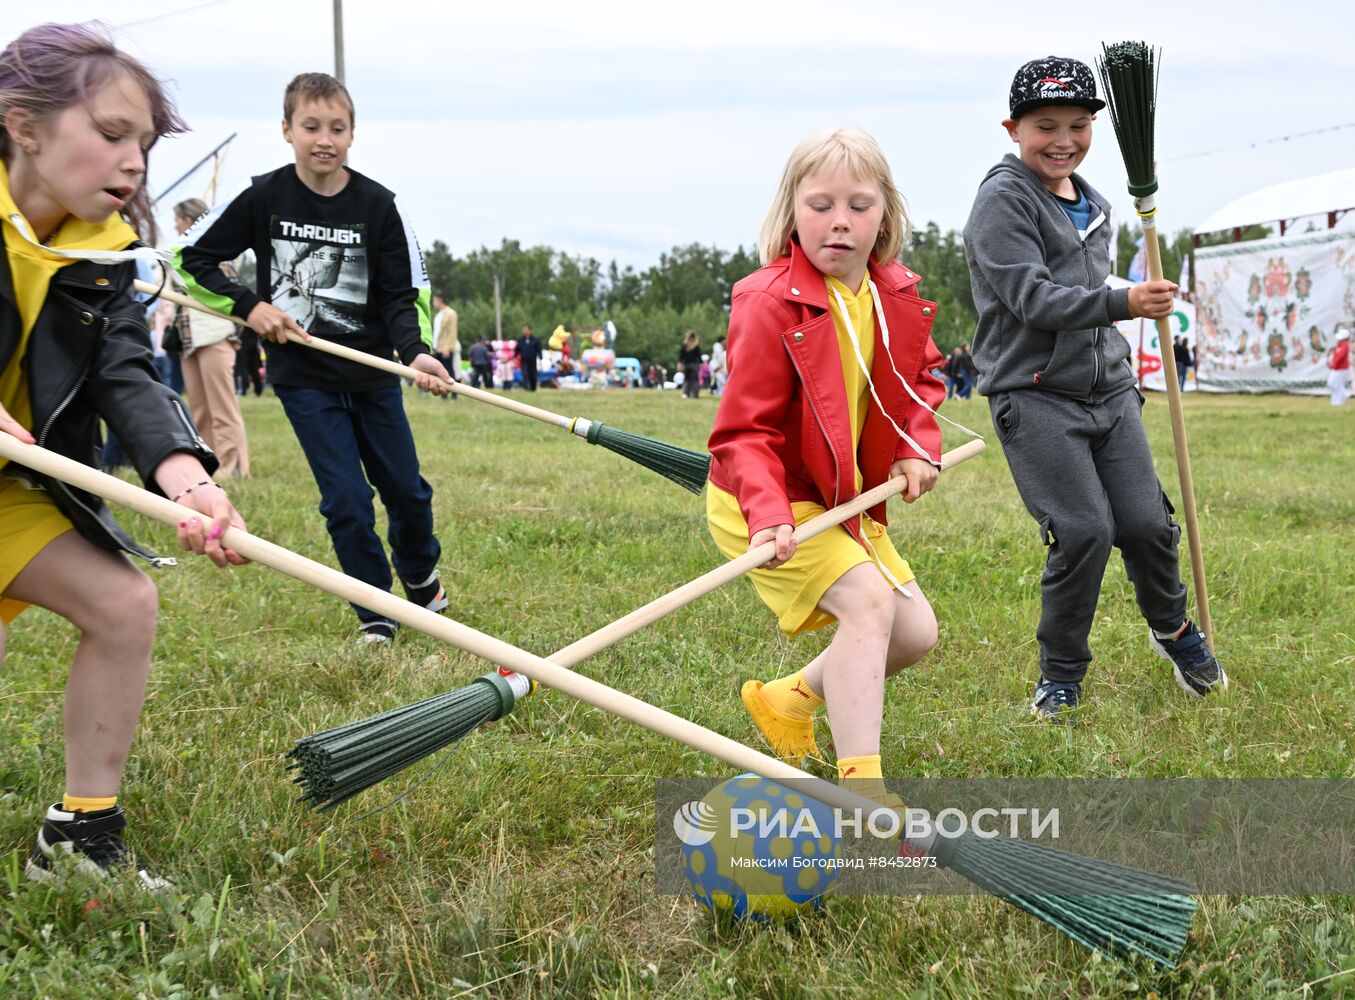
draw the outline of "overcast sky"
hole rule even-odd
[[[1042,4],[932,2],[689,0],[655,4],[604,0],[420,3],[413,0],[345,0],[346,81],[358,106],[352,165],[397,192],[425,247],[440,238],[458,255],[508,238],[644,269],[675,244],[752,245],[786,157],[799,138],[821,126],[855,123],[880,139],[915,221],[959,229],[986,168],[1013,147],[1002,128],[1011,76],[1022,61],[1053,52],[1090,61],[1103,41],[1144,40],[1164,47],[1157,118],[1161,221],[1168,232],[1191,226],[1227,202],[1262,186],[1355,165],[1355,4],[1331,2],[1164,2]],[[156,195],[226,136],[238,131],[219,174],[219,196],[292,158],[280,134],[281,92],[298,71],[334,71],[332,0],[145,0],[121,4],[49,0],[27,6],[16,1],[0,10],[0,33],[6,42],[37,20],[102,20],[114,27],[121,43],[167,79],[192,133],[160,143],[152,155],[150,188]],[[1108,117],[1102,115],[1083,174],[1111,199],[1121,219],[1132,217],[1122,164]],[[207,195],[210,170],[204,168],[160,204],[166,230],[169,204],[184,197]],[[1320,129],[1325,133],[1271,143],[1264,140]]]

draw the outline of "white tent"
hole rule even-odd
[[[1283,182],[1254,191],[1223,206],[1197,225],[1193,231],[1197,235],[1230,230],[1249,226],[1355,209],[1355,168],[1345,168],[1307,178]]]
[[[1264,187],[1221,208],[1197,225],[1193,288],[1198,314],[1199,368],[1196,373],[1199,389],[1224,392],[1281,392],[1321,394],[1326,391],[1326,358],[1340,323],[1349,317],[1349,304],[1355,297],[1355,167]],[[1278,236],[1207,247],[1198,247],[1199,235],[1278,223]],[[1299,218],[1325,216],[1324,225],[1299,228],[1288,225]]]

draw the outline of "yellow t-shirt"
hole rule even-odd
[[[828,293],[828,303],[837,335],[852,436],[854,462],[871,400],[867,373],[872,365],[875,346],[875,324],[874,303],[866,275],[855,294],[845,284],[830,276],[825,277]],[[858,462],[854,470],[856,491],[860,491],[863,481]],[[864,372],[853,347],[853,332],[865,366]],[[835,290],[846,307],[845,321]]]

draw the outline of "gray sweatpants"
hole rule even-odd
[[[1112,545],[1119,548],[1140,610],[1151,627],[1164,632],[1178,628],[1186,617],[1186,590],[1180,578],[1178,551],[1180,528],[1172,519],[1173,508],[1156,476],[1140,413],[1141,397],[1132,388],[1100,403],[1088,403],[1033,389],[996,394],[989,399],[991,414],[1017,488],[1031,516],[1036,520],[1047,554],[1041,583],[1042,609],[1037,631],[1042,676],[1057,682],[1081,682],[1092,659],[1088,639]]]

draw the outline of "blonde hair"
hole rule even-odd
[[[173,214],[178,218],[184,219],[191,223],[195,222],[198,218],[207,213],[209,207],[201,198],[190,198],[176,204],[173,208]]]
[[[699,336],[697,332],[689,329],[685,332],[683,340],[683,346],[688,349],[699,346]]]
[[[761,263],[765,265],[788,253],[795,226],[795,192],[801,182],[811,174],[846,169],[858,179],[877,181],[884,198],[884,212],[880,234],[873,247],[873,255],[881,262],[896,261],[911,233],[911,225],[902,196],[894,183],[888,163],[877,141],[862,129],[851,127],[819,130],[802,140],[790,155],[771,206],[761,228],[758,245]]]

